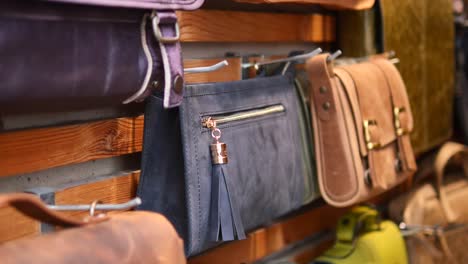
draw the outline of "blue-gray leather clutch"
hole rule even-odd
[[[189,256],[197,254],[224,241],[245,238],[243,231],[249,231],[265,225],[303,205],[309,194],[306,193],[301,129],[299,125],[299,107],[293,80],[287,76],[276,76],[259,78],[235,82],[192,85],[186,86],[182,106],[174,109],[163,109],[162,98],[155,94],[148,99],[145,122],[142,172],[138,192],[143,201],[141,209],[159,212],[169,218],[185,241],[186,251]],[[218,153],[227,157],[227,163],[215,164],[216,153],[210,147],[217,142],[212,136],[220,136],[218,143],[227,145],[227,152]],[[208,119],[216,121],[216,130],[206,125]]]

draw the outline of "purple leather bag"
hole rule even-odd
[[[164,93],[164,108],[180,106],[184,84],[184,80],[177,19],[174,10],[191,10],[200,7],[204,0],[10,0],[2,0],[0,4],[0,78],[3,82],[0,86],[0,113],[7,112],[53,110],[60,109],[64,110],[125,104],[142,100],[154,90]]]

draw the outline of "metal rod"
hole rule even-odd
[[[229,65],[230,64],[226,61],[228,60],[224,60],[220,62],[210,66],[199,67],[189,68],[184,69],[184,73],[202,73],[215,71],[225,67]]]
[[[340,56],[342,55],[342,51],[338,49],[339,50],[337,50],[327,58],[327,61],[330,62],[334,60]]]
[[[142,200],[138,197],[135,198],[125,203],[119,204],[96,204],[95,209],[97,211],[108,211],[123,210],[127,210],[135,207],[142,204]],[[48,205],[47,207],[52,210],[61,211],[88,211],[90,210],[92,205],[88,205]]]
[[[242,65],[242,68],[247,68],[254,67],[259,68],[257,67],[271,64],[284,63],[289,62],[302,60],[310,58],[319,54],[322,52],[322,48],[317,48],[311,52],[304,54],[299,55],[285,58],[263,62],[250,63],[246,63]]]

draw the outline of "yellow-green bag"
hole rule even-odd
[[[326,251],[323,255],[312,263],[316,264],[408,264],[406,249],[403,238],[398,227],[392,221],[381,221],[378,212],[370,207],[360,206],[354,208],[347,214],[341,218],[337,226],[336,242],[332,248]]]

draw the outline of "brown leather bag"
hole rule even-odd
[[[360,10],[367,9],[371,8],[374,4],[376,0],[236,0],[234,1],[258,4],[272,3],[270,4],[281,3],[285,3],[308,4],[318,4],[326,6],[335,9],[343,9]]]
[[[365,200],[383,192],[406,180],[417,168],[409,136],[413,128],[413,120],[405,86],[397,69],[386,59],[377,57],[367,62],[335,67],[327,61],[329,54],[323,54],[310,59],[307,63],[307,70],[311,84],[311,107],[319,185],[323,198],[331,205],[341,207],[348,206]]]
[[[468,209],[466,205],[468,198],[468,182],[465,178],[443,184],[444,176],[447,165],[451,161],[463,167],[464,176],[468,178],[468,147],[457,143],[449,142],[442,146],[437,155],[434,168],[435,180],[435,185],[427,183],[419,187],[415,190],[392,201],[389,207],[392,219],[403,222],[410,228],[425,227],[425,232],[419,232],[407,238],[411,262],[416,264],[455,263],[468,263],[468,253],[465,248],[468,243]]]
[[[36,196],[27,194],[0,195],[0,207],[12,206],[24,214],[41,221],[61,227],[76,227],[41,236],[11,241],[0,245],[1,264],[49,263],[136,263],[154,263],[159,264],[186,263],[183,248],[183,243],[168,220],[160,214],[140,211],[117,214],[107,217],[90,217],[84,220],[78,220],[48,209]]]

